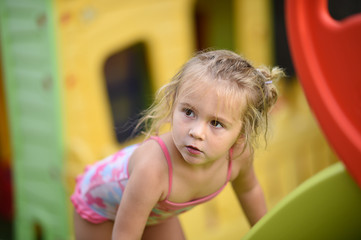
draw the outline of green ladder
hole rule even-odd
[[[63,178],[64,152],[64,144],[62,134],[62,121],[60,79],[57,69],[57,62],[55,30],[53,7],[53,1],[47,0],[0,0],[0,22],[1,46],[4,69],[4,80],[13,156],[12,162],[15,205],[15,239],[23,240],[39,238],[53,240],[69,239],[68,206]]]

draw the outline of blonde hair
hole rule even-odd
[[[186,63],[183,66],[170,82],[157,91],[155,100],[151,106],[143,112],[143,116],[138,123],[137,128],[144,125],[145,132],[142,132],[148,137],[153,134],[158,135],[161,127],[165,124],[170,122],[173,114],[174,108],[180,93],[187,93],[200,90],[202,83],[211,82],[217,84],[217,92],[224,96],[230,105],[237,103],[237,100],[245,100],[246,104],[241,104],[243,126],[240,135],[244,139],[246,144],[252,147],[256,145],[258,137],[263,130],[266,139],[268,120],[268,113],[277,100],[278,93],[274,83],[283,76],[283,71],[277,67],[271,68],[262,67],[258,69],[254,68],[248,61],[236,53],[226,50],[217,50],[198,53]],[[187,85],[187,89],[182,89]]]

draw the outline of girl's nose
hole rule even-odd
[[[195,124],[195,125],[191,127],[189,131],[189,135],[193,138],[200,140],[204,140],[205,136],[205,124]]]

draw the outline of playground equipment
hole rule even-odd
[[[347,172],[341,162],[330,167],[308,180],[288,196],[268,214],[248,233],[244,239],[361,239],[361,119],[360,115],[361,87],[359,67],[359,57],[361,53],[361,13],[338,22],[332,19],[328,12],[326,0],[315,1],[311,0],[299,1],[288,0],[286,6],[288,35],[295,65],[312,108],[329,140],[346,166]],[[349,176],[350,172],[353,179]]]
[[[361,192],[358,186],[349,175],[341,163],[336,163],[317,174],[308,180],[287,196],[278,204],[247,233],[243,240],[277,239],[282,240],[293,239],[297,240],[308,239],[360,239],[361,235],[361,224],[360,220],[361,212]]]
[[[67,239],[62,236],[68,236],[66,202],[64,201],[65,195],[62,179],[63,174],[62,169],[63,152],[61,118],[60,96],[59,88],[60,82],[57,73],[55,51],[53,43],[54,30],[53,25],[53,18],[48,14],[51,10],[51,5],[46,1],[35,4],[28,2],[1,1],[0,5],[1,17],[1,38],[5,79],[5,90],[7,99],[12,151],[12,165],[14,177],[15,204],[17,209],[15,215],[18,239],[28,239],[36,236],[35,229],[40,226],[42,227],[42,235],[49,239]],[[42,50],[46,45],[46,51]]]
[[[115,66],[123,66],[117,73],[120,79],[136,66],[139,75],[145,71],[149,77],[144,85],[149,86],[134,95],[156,90],[165,83],[189,57],[195,49],[194,22],[193,15],[195,0],[136,0],[127,2],[114,0],[100,1],[78,0],[71,1],[57,0],[2,0],[0,4],[1,43],[4,79],[0,79],[4,84],[7,106],[5,114],[9,119],[15,195],[15,239],[33,239],[40,236],[44,239],[70,239],[72,234],[71,223],[72,209],[69,205],[69,195],[73,190],[75,176],[82,171],[84,166],[113,152],[127,143],[118,143],[112,119],[117,102],[123,113],[130,107],[124,99],[112,99],[109,94],[113,87],[122,90],[118,85],[112,85]],[[218,14],[211,26],[204,25],[216,30],[211,32],[212,43],[220,41],[218,37],[223,36],[224,24],[229,22],[221,22],[233,7],[235,18],[233,39],[234,47],[257,65],[261,64],[272,65],[272,31],[271,3],[266,0],[259,1],[247,0],[212,1],[202,0],[206,5],[213,4],[214,14]],[[190,239],[215,239],[220,238],[237,239],[248,230],[248,225],[229,187],[214,201],[202,205],[180,217],[186,233]],[[301,181],[323,166],[319,161],[310,167],[306,165],[312,160],[303,158],[302,165],[285,167],[281,174],[267,175],[265,169],[261,173],[268,176],[263,182],[277,187],[277,191],[267,190],[278,199]],[[268,161],[256,161],[269,167],[278,165],[279,154]],[[303,167],[308,174],[299,173]],[[331,152],[322,145],[323,152]],[[137,65],[139,60],[146,64]],[[130,63],[126,68],[124,62]],[[126,91],[119,95],[127,95]]]
[[[341,21],[334,20],[329,14],[326,0],[308,1],[287,1],[287,28],[291,50],[295,65],[310,104],[322,128],[330,142],[350,173],[361,187],[361,117],[360,110],[361,94],[361,77],[359,69],[359,57],[361,53],[361,14],[352,15]]]

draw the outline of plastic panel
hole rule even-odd
[[[286,19],[289,42],[294,63],[309,102],[323,130],[331,144],[351,174],[361,187],[361,76],[360,72],[361,36],[361,14],[352,15],[341,21],[333,20],[328,11],[327,0],[310,0],[298,1],[288,0],[286,4]]]
[[[5,77],[4,79],[7,104],[8,104],[11,142],[13,157],[13,162],[15,197],[15,239],[34,239],[40,234],[35,231],[40,226],[41,239],[69,239],[69,234],[67,222],[67,210],[63,180],[62,166],[63,162],[63,146],[61,124],[61,110],[60,106],[59,81],[56,68],[56,56],[54,48],[54,41],[52,7],[50,1],[42,0],[32,1],[9,0],[0,2],[1,32],[1,39]]]
[[[345,169],[342,163],[336,163],[311,178],[301,185],[284,199],[253,227],[243,240],[271,239],[286,240],[291,239],[295,240],[310,239],[361,239],[361,191]]]

